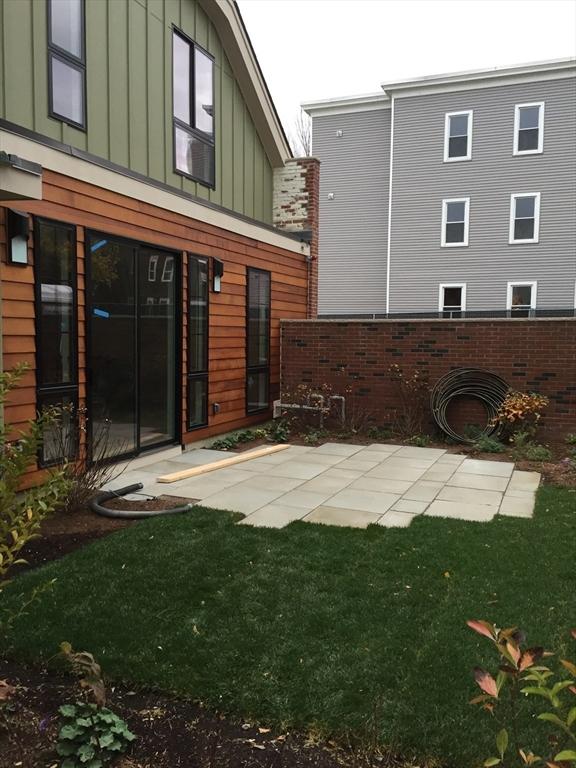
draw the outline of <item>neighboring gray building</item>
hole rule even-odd
[[[319,315],[469,314],[548,314],[574,312],[576,304],[576,58],[513,67],[437,76],[384,85],[381,94],[319,101],[302,105],[312,118],[313,154],[321,160],[320,212]]]

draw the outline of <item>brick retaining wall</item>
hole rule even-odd
[[[542,427],[544,441],[560,443],[568,432],[576,432],[576,319],[504,319],[500,320],[376,320],[372,321],[334,320],[284,321],[281,325],[281,392],[291,392],[300,382],[316,387],[326,382],[338,393],[350,388],[356,408],[370,413],[373,423],[383,427],[392,425],[397,401],[397,387],[387,370],[396,363],[408,374],[417,368],[428,375],[431,385],[454,367],[478,367],[492,371],[506,380],[513,389],[543,393],[551,400]],[[449,411],[454,423],[478,423],[478,404],[461,402]]]

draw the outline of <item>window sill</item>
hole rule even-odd
[[[518,157],[536,155],[544,154],[543,149],[538,149],[536,150],[514,151],[513,152],[513,157]]]
[[[441,243],[441,247],[444,248],[462,248],[469,247],[469,246],[468,242],[464,242],[460,243]]]
[[[509,245],[514,245],[533,244],[537,244],[539,241],[539,239],[528,239],[524,240],[509,240]]]
[[[473,160],[471,156],[468,156],[464,157],[460,157],[450,158],[444,157],[443,163],[447,163],[464,162]]]

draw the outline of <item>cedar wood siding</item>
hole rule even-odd
[[[576,273],[576,78],[568,78],[398,98],[394,99],[394,141],[391,245],[390,312],[437,312],[440,283],[467,283],[467,310],[506,310],[507,282],[537,280],[537,308],[574,308]],[[544,154],[513,156],[514,120],[515,104],[545,101]],[[539,243],[509,245],[510,195],[525,192],[541,192]],[[445,113],[473,109],[472,160],[443,163]],[[469,247],[441,248],[442,198],[470,197]]]
[[[180,415],[182,442],[187,443],[232,429],[249,426],[269,417],[269,413],[246,417],[245,402],[245,381],[246,268],[250,266],[271,270],[271,400],[279,396],[279,318],[305,318],[307,302],[307,266],[303,255],[236,234],[75,179],[45,170],[43,180],[43,201],[18,202],[17,208],[42,217],[76,225],[78,278],[78,357],[80,402],[85,402],[86,390],[84,260],[85,229],[90,229],[177,251],[222,259],[225,269],[221,294],[210,293],[209,338],[209,426],[188,432],[186,425],[186,347],[187,321],[186,290],[182,296],[182,403]],[[20,387],[12,393],[5,409],[5,419],[15,430],[22,429],[28,420],[34,418],[36,407],[35,380],[35,321],[33,268],[6,264],[6,202],[0,206],[0,253],[1,261],[4,369],[8,370],[18,362],[27,362],[31,367]],[[211,405],[214,401],[221,404],[221,413],[212,416]],[[187,260],[182,258],[182,280],[186,286]],[[33,263],[33,236],[29,241],[29,262]]]
[[[86,0],[86,59],[87,131],[78,130],[48,116],[47,37],[47,0],[0,0],[0,118],[157,180],[183,191],[268,224],[272,224],[272,168],[214,26],[196,0]],[[214,190],[174,173],[172,111],[172,35],[173,25],[209,52],[215,58],[215,151],[216,173]]]
[[[318,314],[381,313],[386,311],[386,278],[390,133],[390,108],[346,114],[313,116],[313,155],[321,160],[320,183],[320,241]],[[334,200],[327,199],[329,192],[334,194]],[[341,137],[335,136],[338,130],[344,131]]]

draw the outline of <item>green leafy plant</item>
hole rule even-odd
[[[471,703],[481,705],[484,710],[501,717],[500,727],[495,739],[497,755],[486,758],[483,764],[486,768],[494,766],[513,768],[521,766],[545,766],[549,768],[565,768],[576,764],[576,664],[566,659],[561,659],[560,663],[569,676],[558,679],[558,674],[540,663],[542,659],[554,655],[539,647],[526,647],[524,634],[515,627],[500,629],[486,621],[475,620],[466,622],[471,629],[491,642],[498,656],[498,671],[495,676],[483,668],[475,667],[474,677],[483,694],[472,699]],[[549,724],[551,731],[547,741],[552,754],[547,757],[539,756],[528,747],[526,735],[520,733],[519,717],[521,709],[537,703],[544,710],[535,715],[542,722]],[[576,640],[576,628],[570,632]]]
[[[56,748],[58,755],[64,758],[61,763],[61,768],[101,768],[126,751],[130,744],[137,737],[129,730],[125,721],[106,707],[98,707],[95,703],[83,702],[72,704],[65,704],[59,708],[60,724]]]
[[[474,441],[473,447],[475,451],[483,453],[501,453],[505,451],[505,446],[496,438],[486,435],[481,435]]]
[[[59,707],[60,725],[56,748],[59,755],[64,758],[60,768],[101,768],[124,752],[136,737],[129,729],[125,721],[105,706],[106,702],[106,690],[100,666],[89,652],[75,652],[70,644],[65,642],[60,645],[62,655],[79,679],[80,687],[93,701],[84,700]]]
[[[247,429],[232,433],[226,437],[215,440],[209,447],[215,450],[231,450],[237,447],[238,445],[250,442],[259,439],[267,438],[267,430],[263,429],[255,429],[253,430]]]
[[[395,415],[394,430],[399,433],[401,437],[408,439],[415,435],[423,434],[429,410],[428,406],[430,388],[427,375],[418,369],[414,369],[411,373],[406,373],[398,364],[392,364],[388,370],[390,378],[395,384],[398,404]]]
[[[550,461],[552,458],[552,453],[547,447],[534,442],[532,439],[532,433],[528,431],[518,431],[511,437],[512,455],[515,460],[523,459],[530,461]]]
[[[290,427],[288,423],[285,419],[279,418],[281,419],[275,419],[266,431],[268,439],[276,443],[283,443],[287,442],[290,436]]]
[[[318,445],[322,439],[326,438],[329,434],[328,430],[322,429],[310,429],[303,437],[304,442],[309,445]]]
[[[386,441],[392,438],[393,434],[390,429],[384,428],[377,426],[372,426],[367,429],[366,434],[368,438],[378,441]]]
[[[49,409],[27,425],[27,429],[13,436],[5,424],[0,424],[0,590],[8,582],[7,574],[12,567],[25,562],[20,553],[24,546],[39,535],[41,522],[62,504],[69,489],[69,484],[61,468],[48,471],[46,481],[42,485],[20,492],[24,477],[29,468],[35,465],[45,432],[56,419],[55,413]],[[26,366],[20,366],[11,371],[0,374],[0,410],[4,407],[10,392],[16,387],[26,370]]]
[[[426,434],[418,434],[412,436],[408,441],[409,444],[419,447],[426,447],[430,444],[432,440],[430,436]]]

